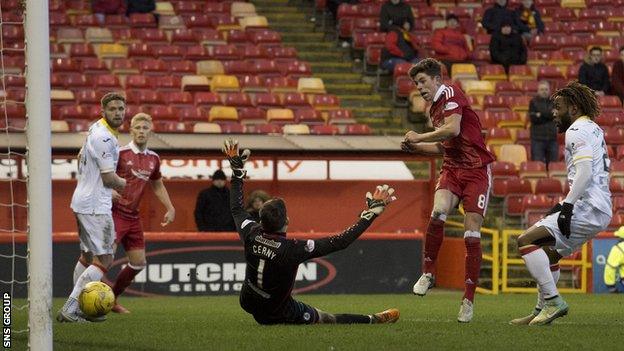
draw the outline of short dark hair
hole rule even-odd
[[[279,231],[283,228],[286,223],[287,219],[287,213],[285,203],[283,199],[279,198],[274,198],[264,203],[264,204],[260,212],[260,221],[263,228],[265,232],[270,233],[274,233]]]
[[[453,19],[459,22],[459,20],[458,16],[452,13],[451,13],[446,16],[446,21],[448,21],[452,19]]]
[[[412,66],[408,72],[410,78],[414,79],[416,75],[420,73],[424,73],[431,77],[437,76],[442,77],[442,64],[437,60],[433,58],[425,58],[417,63],[416,65]]]
[[[624,51],[624,46],[622,46],[620,47],[618,52],[620,52]]]
[[[124,104],[126,103],[126,99],[122,93],[114,92],[109,92],[102,97],[101,101],[101,105],[102,109],[106,108],[107,104],[112,101],[117,100],[124,102]]]
[[[589,51],[591,54],[591,52],[596,50],[602,52],[603,52],[603,49],[599,46],[592,46]]]
[[[558,90],[553,94],[552,98],[553,102],[555,98],[560,97],[564,99],[568,105],[575,105],[581,114],[587,116],[592,120],[599,116],[601,110],[594,91],[585,85],[580,83],[577,81],[572,81],[562,88]]]

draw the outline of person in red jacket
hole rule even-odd
[[[126,14],[126,0],[92,0],[92,10],[96,17],[100,23],[104,23],[105,19],[105,15]]]
[[[465,62],[471,56],[471,49],[468,42],[469,38],[461,30],[457,16],[453,14],[449,14],[446,18],[446,28],[436,29],[434,32],[432,42],[432,46],[435,52],[436,58],[440,60],[448,66],[453,63],[460,62]]]
[[[386,70],[392,72],[397,64],[405,62],[418,63],[418,42],[415,36],[410,32],[411,28],[410,22],[406,19],[401,19],[401,21],[395,25],[392,26],[386,37],[385,46],[381,54],[381,67]]]
[[[611,86],[613,94],[618,96],[624,104],[624,46],[622,46],[619,51],[620,55],[620,59],[613,64],[611,80]]]

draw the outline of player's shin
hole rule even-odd
[[[131,264],[127,264],[118,275],[115,282],[113,286],[113,291],[116,297],[122,294],[125,290],[132,282],[136,275],[140,273],[145,267],[143,266],[134,266]]]
[[[83,258],[82,255],[78,260],[74,269],[73,276],[73,284],[75,285],[77,280],[80,276],[86,269],[89,265]]]
[[[557,284],[560,276],[560,267],[558,263],[550,265],[551,276],[552,275],[555,285]],[[544,297],[541,291],[538,286],[538,299],[534,312],[536,316],[542,308],[543,310],[544,304]]]
[[[438,254],[444,238],[444,226],[446,218],[446,214],[440,214],[434,213],[430,219],[426,233],[425,248],[425,252],[423,272],[435,275],[435,266]]]
[[[107,271],[106,268],[96,264],[93,264],[86,268],[84,272],[79,276],[69,297],[62,310],[72,313],[76,312],[78,309],[78,298],[84,287],[88,283],[94,281],[100,281],[104,275]]]
[[[371,315],[346,314],[336,314],[335,316],[335,320],[336,324],[369,324],[373,323],[374,319]]]
[[[539,286],[540,291],[546,301],[559,295],[556,285],[550,270],[550,265],[548,257],[543,249],[533,244],[520,247],[520,252],[527,268]]]
[[[474,297],[480,273],[482,257],[482,250],[480,240],[480,233],[476,231],[465,231],[464,238],[466,248],[465,267],[465,290],[463,298],[467,299],[472,302],[474,301]]]

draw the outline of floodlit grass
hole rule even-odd
[[[393,306],[401,310],[401,319],[394,325],[365,325],[263,326],[259,325],[238,306],[238,297],[148,298],[123,298],[123,304],[133,312],[128,315],[111,314],[105,323],[75,324],[54,324],[54,350],[272,350],[276,349],[291,350],[464,350],[612,350],[621,349],[624,326],[624,295],[570,295],[564,296],[570,306],[570,314],[547,327],[520,327],[508,325],[510,319],[525,315],[531,311],[535,300],[534,295],[519,295],[477,296],[473,323],[460,325],[456,320],[461,294],[457,292],[435,291],[423,298],[410,295],[299,295],[300,300],[326,311],[338,313],[374,313]],[[13,349],[21,350],[26,348],[26,335],[13,335]],[[25,327],[25,312],[14,312],[13,328]],[[55,313],[64,302],[60,299],[55,299]]]

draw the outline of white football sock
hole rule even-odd
[[[85,270],[88,267],[84,265],[81,260],[78,260],[74,269],[73,276],[73,284],[75,285],[78,278]]]
[[[556,264],[557,267],[556,270],[553,270],[553,266],[555,266],[555,265],[551,265],[551,274],[553,278],[555,285],[557,284],[560,277],[560,269],[558,264]],[[543,309],[544,305],[544,301],[543,293],[542,295],[539,286],[538,289],[538,298],[537,303],[535,308],[540,310]]]
[[[553,276],[550,271],[550,266],[548,257],[544,250],[538,248],[522,255],[522,257],[528,270],[536,281],[539,287],[540,291],[543,295],[544,299],[548,299],[559,295]]]
[[[79,276],[69,297],[70,301],[72,299],[77,301],[79,296],[81,292],[84,288],[87,283],[94,281],[99,281],[103,278],[104,273],[99,267],[94,265],[90,265],[89,267],[85,269],[83,273]],[[66,302],[66,306],[70,309],[69,312],[75,312],[78,307],[77,303],[70,307]]]

